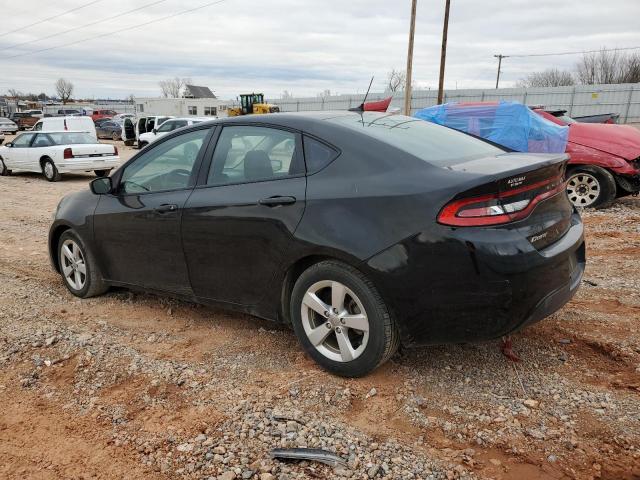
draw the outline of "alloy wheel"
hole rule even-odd
[[[567,193],[570,200],[575,206],[582,207],[588,207],[596,202],[601,192],[600,184],[597,178],[591,174],[582,172],[578,172],[570,177],[567,184]]]
[[[362,303],[355,293],[343,284],[336,281],[324,280],[313,284],[307,290],[303,298],[301,309],[301,317],[304,330],[311,344],[323,355],[331,360],[339,362],[349,362],[359,357],[365,351],[369,338],[369,321]]]
[[[44,173],[47,178],[50,179],[54,177],[54,167],[52,163],[47,161],[44,165]]]
[[[63,276],[70,287],[75,290],[82,290],[86,284],[87,278],[87,272],[85,260],[83,253],[79,245],[72,240],[66,239],[63,243],[61,249],[61,260]]]

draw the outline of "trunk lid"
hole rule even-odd
[[[115,155],[115,150],[113,145],[105,144],[76,144],[68,146],[71,148],[74,158],[86,158],[90,157],[111,156]]]
[[[592,148],[614,155],[621,157],[627,160],[634,160],[640,157],[640,130],[627,125],[607,124],[574,123],[570,125],[568,142],[577,144]]]
[[[566,194],[564,178],[566,166],[569,158],[566,154],[538,154],[508,153],[506,154],[461,162],[447,167],[452,170],[475,175],[474,186],[467,187],[441,210],[438,220],[442,224],[461,227],[476,227],[520,229],[536,249],[544,248],[562,237],[569,228],[573,208]]]

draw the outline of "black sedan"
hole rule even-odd
[[[101,121],[95,121],[96,131],[98,138],[109,138],[113,140],[121,140],[122,129],[121,125],[111,120],[105,120]]]
[[[110,177],[93,180],[90,190],[69,195],[60,202],[49,235],[51,261],[72,294],[84,298],[104,293],[112,285],[144,290],[237,310],[291,325],[305,350],[325,369],[344,376],[362,376],[390,358],[401,343],[406,346],[485,340],[501,337],[550,315],[573,297],[586,265],[582,223],[563,189],[567,156],[509,153],[472,136],[409,117],[376,113],[319,112],[236,117],[198,124],[171,133],[143,149]]]

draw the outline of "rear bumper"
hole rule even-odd
[[[79,172],[97,170],[107,170],[119,167],[121,162],[118,156],[112,157],[99,157],[83,159],[78,159],[56,162],[56,167],[60,173]]]
[[[554,243],[539,250],[516,230],[453,229],[445,232],[441,229],[423,233],[371,258],[366,265],[369,274],[399,323],[403,344],[410,346],[490,340],[511,333],[551,315],[571,299],[579,286],[585,267],[585,250],[582,221],[577,213],[573,213],[566,233]]]

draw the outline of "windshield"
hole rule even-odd
[[[361,115],[346,115],[328,119],[329,122],[340,124],[391,145],[412,155],[426,162],[439,166],[448,166],[465,160],[469,160],[486,156],[494,156],[506,152],[479,139],[452,129],[414,118],[401,115],[378,114],[365,112]]]
[[[94,138],[89,134],[85,132],[49,132],[48,135],[56,145],[86,144],[91,144],[96,143]]]

